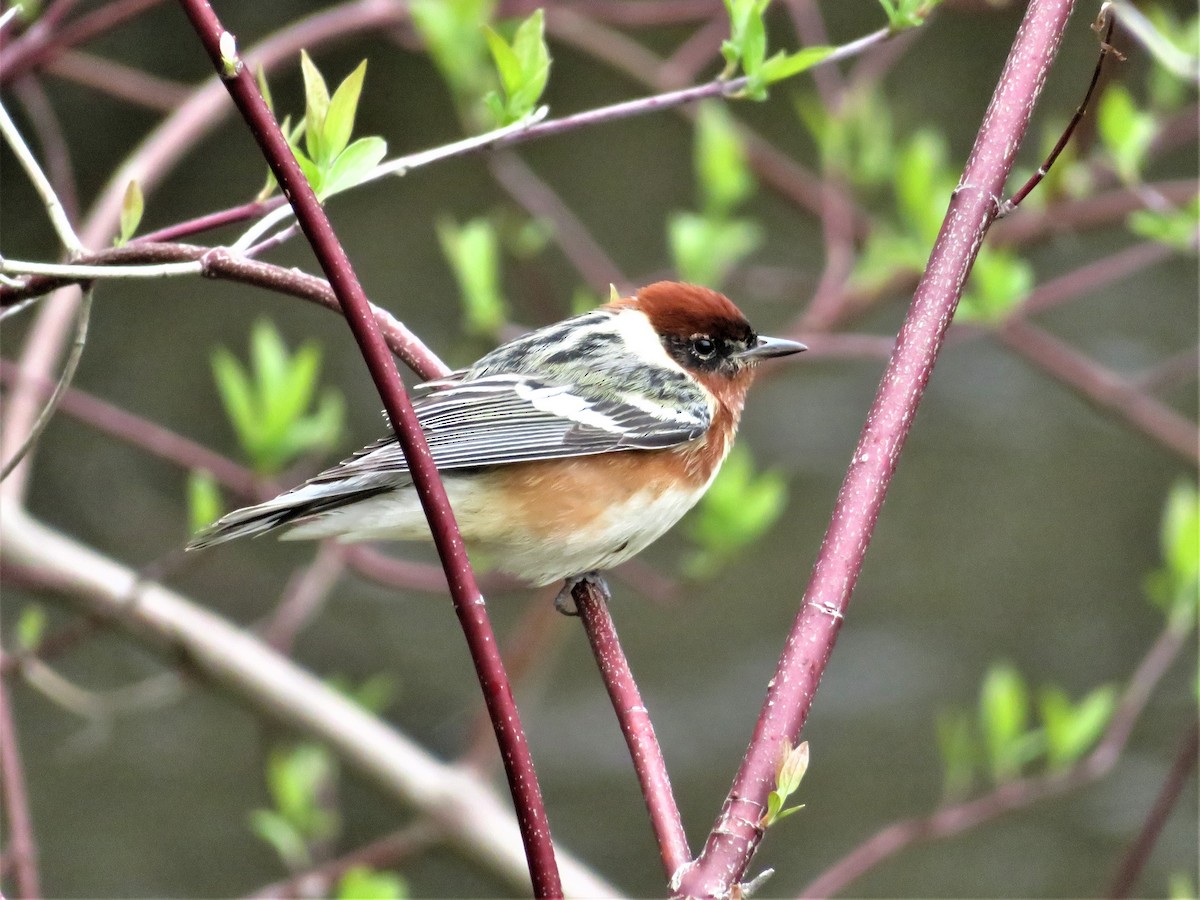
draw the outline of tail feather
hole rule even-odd
[[[339,483],[314,484],[310,482],[263,503],[233,511],[198,533],[187,545],[186,550],[195,550],[243,537],[253,537],[305,521],[324,513],[394,490],[395,484],[362,484],[363,479],[347,479]]]

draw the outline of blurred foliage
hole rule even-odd
[[[701,105],[697,121],[694,149],[694,160],[701,213],[676,212],[667,217],[668,239],[677,272],[683,281],[715,287],[720,287],[732,268],[756,250],[762,244],[763,232],[759,224],[748,218],[735,218],[732,212],[754,194],[756,183],[747,163],[743,146],[734,121],[724,105],[711,102]]]
[[[336,761],[330,752],[321,745],[306,742],[285,748],[276,748],[267,756],[266,779],[272,807],[253,810],[250,816],[250,825],[255,834],[272,846],[285,866],[292,871],[302,870],[313,863],[310,844],[327,841],[336,835],[340,827],[340,818],[323,798],[331,792],[337,773]]]
[[[398,875],[392,872],[380,871],[367,866],[360,865],[349,868],[338,882],[336,894],[337,900],[405,900],[410,894],[406,882]]]
[[[189,473],[186,485],[186,506],[190,533],[196,533],[220,518],[223,508],[223,504],[217,483],[211,474],[206,471],[194,470]]]
[[[775,471],[757,472],[749,451],[744,444],[736,444],[728,455],[712,485],[686,520],[687,534],[697,548],[685,559],[684,570],[690,578],[702,578],[710,576],[747,546],[759,540],[779,518],[787,504],[787,484],[782,474]]]
[[[442,252],[449,264],[457,282],[463,307],[464,328],[471,336],[496,338],[509,317],[509,306],[502,293],[500,265],[500,242],[495,226],[486,218],[475,218],[460,226],[451,219],[444,217],[438,220],[437,233]]]
[[[224,408],[244,453],[255,470],[262,474],[275,474],[302,454],[324,451],[336,445],[343,431],[344,405],[340,394],[331,388],[323,392],[315,410],[308,412],[316,399],[321,353],[316,342],[305,342],[291,355],[274,326],[266,320],[259,320],[252,329],[250,345],[251,366],[248,371],[227,349],[219,348],[212,353],[212,369]]]

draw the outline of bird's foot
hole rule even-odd
[[[564,584],[554,601],[555,608],[560,614],[576,617],[580,615],[577,603],[573,594],[575,587],[582,583],[589,582],[596,585],[607,596],[609,592],[605,581],[598,572],[594,571],[568,577],[564,580]]]

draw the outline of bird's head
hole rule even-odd
[[[721,293],[695,285],[672,282],[658,282],[642,288],[634,296],[613,301],[610,307],[643,313],[657,334],[668,356],[712,390],[731,381],[746,383],[757,363],[765,359],[795,354],[807,348],[802,344],[789,340],[759,336],[736,305]]]

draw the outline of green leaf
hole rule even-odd
[[[1153,114],[1138,109],[1132,95],[1124,85],[1117,83],[1109,86],[1101,99],[1097,115],[1097,127],[1099,135],[1118,175],[1127,183],[1137,182],[1148,151],[1159,130]]]
[[[323,146],[330,160],[334,159],[346,149],[353,131],[356,113],[366,72],[367,63],[364,59],[341,83],[330,100],[323,125]]]
[[[267,473],[276,472],[299,454],[330,446],[336,441],[342,427],[343,405],[337,394],[327,392],[315,414],[306,413],[315,395],[320,362],[319,348],[311,343],[301,346],[293,357],[288,351],[281,337],[271,324],[262,319],[253,326],[251,337],[252,376],[223,348],[213,354],[213,370],[221,397],[242,449],[257,471]]]
[[[993,666],[986,675],[981,690],[979,707],[980,725],[993,777],[998,782],[1008,781],[1019,775],[1025,752],[1022,742],[1027,732],[1029,716],[1029,691],[1019,673],[1010,665],[1001,663]]]
[[[1064,768],[1076,762],[1088,752],[1107,726],[1115,709],[1117,695],[1115,689],[1109,686],[1096,689],[1075,705],[1071,703],[1065,692],[1055,686],[1044,686],[1039,693],[1039,708],[1044,729],[1048,762],[1053,768]]]
[[[306,840],[322,840],[337,832],[337,817],[321,807],[321,794],[329,788],[336,776],[336,767],[331,753],[319,744],[302,743],[286,749],[276,749],[269,755],[267,765],[267,785],[277,812],[290,824],[295,832]]]
[[[784,805],[789,797],[798,790],[809,764],[809,743],[803,741],[793,749],[789,741],[785,740],[781,749],[780,759],[776,771],[776,787],[769,793],[767,810],[760,823],[761,827],[768,828],[776,822],[803,808],[803,804],[786,809]]]
[[[902,223],[906,224],[914,235],[931,247],[938,233],[948,205],[955,181],[946,164],[947,152],[944,139],[933,131],[921,130],[911,139],[899,155],[895,176],[895,186],[898,210]]]
[[[787,503],[787,484],[782,474],[774,471],[756,472],[753,459],[742,444],[733,448],[713,483],[691,515],[688,524],[688,535],[698,547],[685,564],[687,574],[694,578],[710,575],[744,547],[758,540],[778,519]]]
[[[222,348],[218,348],[213,353],[211,362],[215,381],[219,395],[229,420],[242,443],[243,449],[247,449],[247,437],[257,433],[259,419],[257,405],[248,375],[232,354]]]
[[[360,184],[375,168],[387,153],[386,141],[378,137],[365,137],[356,140],[343,150],[329,167],[324,179],[322,199],[336,194]]]
[[[1179,482],[1170,490],[1165,507],[1160,532],[1160,545],[1163,565],[1146,578],[1147,592],[1153,602],[1162,609],[1173,626],[1192,628],[1200,603],[1200,497],[1195,486],[1187,482]]]
[[[338,882],[336,897],[340,900],[403,900],[409,896],[408,888],[404,880],[394,873],[378,871],[368,866],[358,865],[347,869]]]
[[[210,473],[200,470],[193,470],[189,473],[186,487],[187,491],[187,499],[188,519],[191,533],[196,533],[215,521],[220,517],[223,506],[220,493],[216,481]]]
[[[1162,210],[1143,209],[1132,212],[1127,221],[1127,225],[1134,234],[1159,242],[1183,252],[1195,252],[1197,247],[1198,224],[1200,226],[1200,198],[1194,198],[1191,202],[1181,207]]]
[[[250,813],[249,824],[252,831],[272,847],[289,870],[297,871],[308,867],[311,863],[305,840],[284,816],[269,809],[256,809]]]
[[[263,65],[260,62],[255,69],[255,77],[258,89],[268,109],[274,114],[274,108],[273,99],[270,90],[269,85]],[[287,130],[285,126],[283,129],[285,135]]]
[[[758,248],[763,238],[762,229],[753,221],[742,219],[728,221],[714,220],[696,214],[680,212],[668,216],[668,239],[677,272],[683,281],[719,287],[731,268]]]
[[[465,327],[468,333],[479,336],[494,336],[507,319],[508,307],[500,288],[499,240],[493,225],[486,218],[476,218],[461,226],[448,219],[439,220],[437,231],[444,255],[450,264],[459,286],[465,314]]]
[[[936,720],[937,743],[943,764],[943,790],[945,798],[951,801],[960,799],[968,795],[973,784],[977,753],[970,715],[964,710],[942,710]]]
[[[743,143],[735,122],[724,104],[709,102],[700,105],[696,126],[695,164],[704,210],[710,216],[725,216],[754,193],[756,183],[747,163]]]
[[[1035,276],[1031,265],[1010,250],[985,248],[978,254],[967,289],[960,302],[957,316],[959,321],[970,321],[991,324],[1001,322],[1024,301],[1034,286]]]
[[[1169,880],[1168,897],[1172,900],[1196,900],[1197,894],[1195,885],[1190,874],[1185,872],[1176,872],[1171,875]]]
[[[301,50],[301,67],[305,88],[305,145],[308,157],[321,169],[328,160],[328,149],[324,143],[324,125],[330,102],[328,91],[323,77],[305,50]]]
[[[136,231],[141,221],[144,210],[144,199],[139,183],[135,180],[131,180],[128,185],[124,194],[119,219],[119,235],[115,243],[118,247],[126,244]]]
[[[534,109],[547,83],[551,61],[544,37],[544,13],[539,8],[517,28],[511,44],[492,28],[485,26],[484,34],[497,69],[505,99],[503,103],[494,91],[485,98],[485,103],[501,125],[508,124],[525,116]]]
[[[486,41],[480,25],[493,19],[494,0],[414,0],[409,7],[413,23],[461,111],[478,102],[493,84],[493,75],[487,63],[488,54]]]
[[[28,604],[23,606],[16,625],[17,645],[23,651],[32,652],[37,650],[41,643],[46,630],[47,620],[45,610],[38,604]]]
[[[760,75],[765,85],[792,77],[805,71],[820,63],[837,49],[831,46],[811,46],[789,54],[781,51],[763,64],[760,71]]]
[[[920,26],[936,6],[940,4],[941,0],[878,0],[884,10],[889,22],[889,28],[894,32],[901,31]]]

